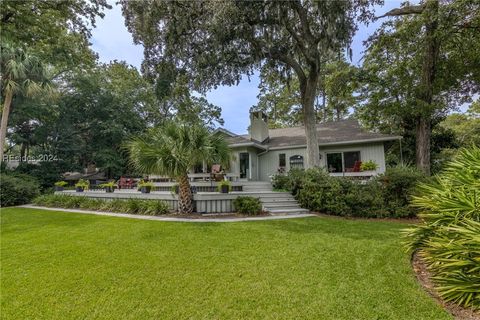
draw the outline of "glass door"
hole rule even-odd
[[[249,170],[249,153],[241,153],[239,154],[240,168],[240,178],[243,179],[248,178]]]

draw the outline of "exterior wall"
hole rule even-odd
[[[235,174],[240,175],[240,153],[249,153],[250,157],[249,166],[249,173],[248,180],[258,180],[258,175],[260,171],[259,168],[258,156],[257,155],[258,153],[256,148],[248,147],[242,148],[236,148],[232,149],[232,158],[230,162],[230,167],[229,172]]]
[[[304,164],[306,160],[306,148],[295,148],[293,149],[272,150],[259,156],[259,180],[264,181],[270,181],[270,176],[274,175],[278,172],[279,164],[279,154],[284,153],[286,156],[286,170],[288,171],[290,170],[289,157],[296,155],[300,155],[304,157]]]
[[[371,160],[378,164],[379,168],[376,170],[376,174],[385,172],[385,157],[384,146],[382,142],[378,143],[360,144],[353,145],[337,146],[332,146],[320,147],[320,153],[322,157],[321,162],[321,166],[326,166],[327,153],[341,152],[352,151],[360,151],[360,161],[365,162]]]
[[[320,153],[321,157],[320,164],[322,167],[326,166],[327,153],[351,151],[360,151],[360,157],[361,161],[365,161],[374,160],[379,166],[376,172],[376,174],[385,172],[385,161],[384,146],[382,142],[378,143],[360,144],[340,146],[326,146],[320,147]],[[279,166],[279,154],[284,153],[286,156],[286,170],[290,171],[289,157],[296,155],[300,155],[304,157],[304,164],[306,160],[306,148],[291,148],[293,149],[272,150],[259,156],[259,172],[258,179],[262,181],[270,181],[270,176],[276,174]]]

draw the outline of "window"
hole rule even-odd
[[[303,156],[299,155],[295,155],[290,157],[290,169],[303,169],[304,167],[304,163]]]
[[[359,160],[360,162],[360,153],[359,151],[355,151],[353,152],[344,152],[343,157],[344,155],[344,171],[347,172],[351,172],[355,171],[355,165]]]
[[[342,172],[342,153],[328,153],[327,156],[327,168],[329,172]]]
[[[327,153],[327,168],[329,172],[351,172],[358,171],[357,167],[359,167],[360,159],[360,151],[351,151],[347,152]]]
[[[284,167],[282,168],[286,167],[286,156],[283,152],[282,154],[279,154],[279,167]]]

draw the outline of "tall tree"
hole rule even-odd
[[[478,58],[480,26],[480,4],[476,1],[450,1],[426,0],[417,5],[405,4],[400,8],[389,11],[381,17],[396,17],[396,20],[384,23],[371,40],[365,64],[374,81],[373,87],[383,87],[384,95],[378,95],[379,90],[367,93],[373,100],[368,103],[385,104],[388,99],[394,108],[386,112],[394,114],[400,118],[410,117],[415,124],[416,160],[417,167],[427,173],[430,172],[430,160],[432,124],[436,116],[447,108],[451,108],[457,103],[462,103],[479,89],[480,64]],[[397,90],[402,86],[404,90]]]
[[[11,106],[14,95],[18,93],[22,93],[28,96],[44,91],[48,91],[50,87],[48,84],[45,67],[37,57],[21,49],[16,47],[10,43],[6,42],[1,44],[0,53],[1,87],[2,93],[4,97],[2,115],[0,126],[0,162],[3,162],[4,148],[6,140],[7,129]]]
[[[317,93],[322,63],[329,52],[337,52],[349,44],[356,29],[355,20],[358,14],[361,19],[369,18],[368,1],[291,1],[285,2],[267,1],[155,1],[139,2],[120,0],[128,29],[133,35],[135,42],[145,46],[143,67],[145,73],[156,73],[158,64],[166,60],[171,61],[187,72],[192,77],[191,86],[198,90],[204,90],[221,85],[232,85],[237,83],[243,75],[251,75],[255,69],[265,66],[276,70],[287,81],[294,73],[299,82],[299,90],[307,141],[307,163],[309,167],[319,165],[319,154],[314,103]]]

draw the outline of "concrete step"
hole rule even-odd
[[[287,208],[300,208],[300,206],[295,202],[292,203],[284,204],[263,204],[263,205],[266,209],[270,209]]]
[[[264,205],[271,204],[286,204],[295,203],[296,205],[297,201],[293,198],[290,199],[286,198],[278,198],[280,199],[274,198],[267,198],[265,199],[261,199],[261,201]]]
[[[273,215],[289,215],[302,214],[309,213],[309,210],[300,208],[296,209],[296,208],[294,209],[280,209],[270,210],[269,213]]]

